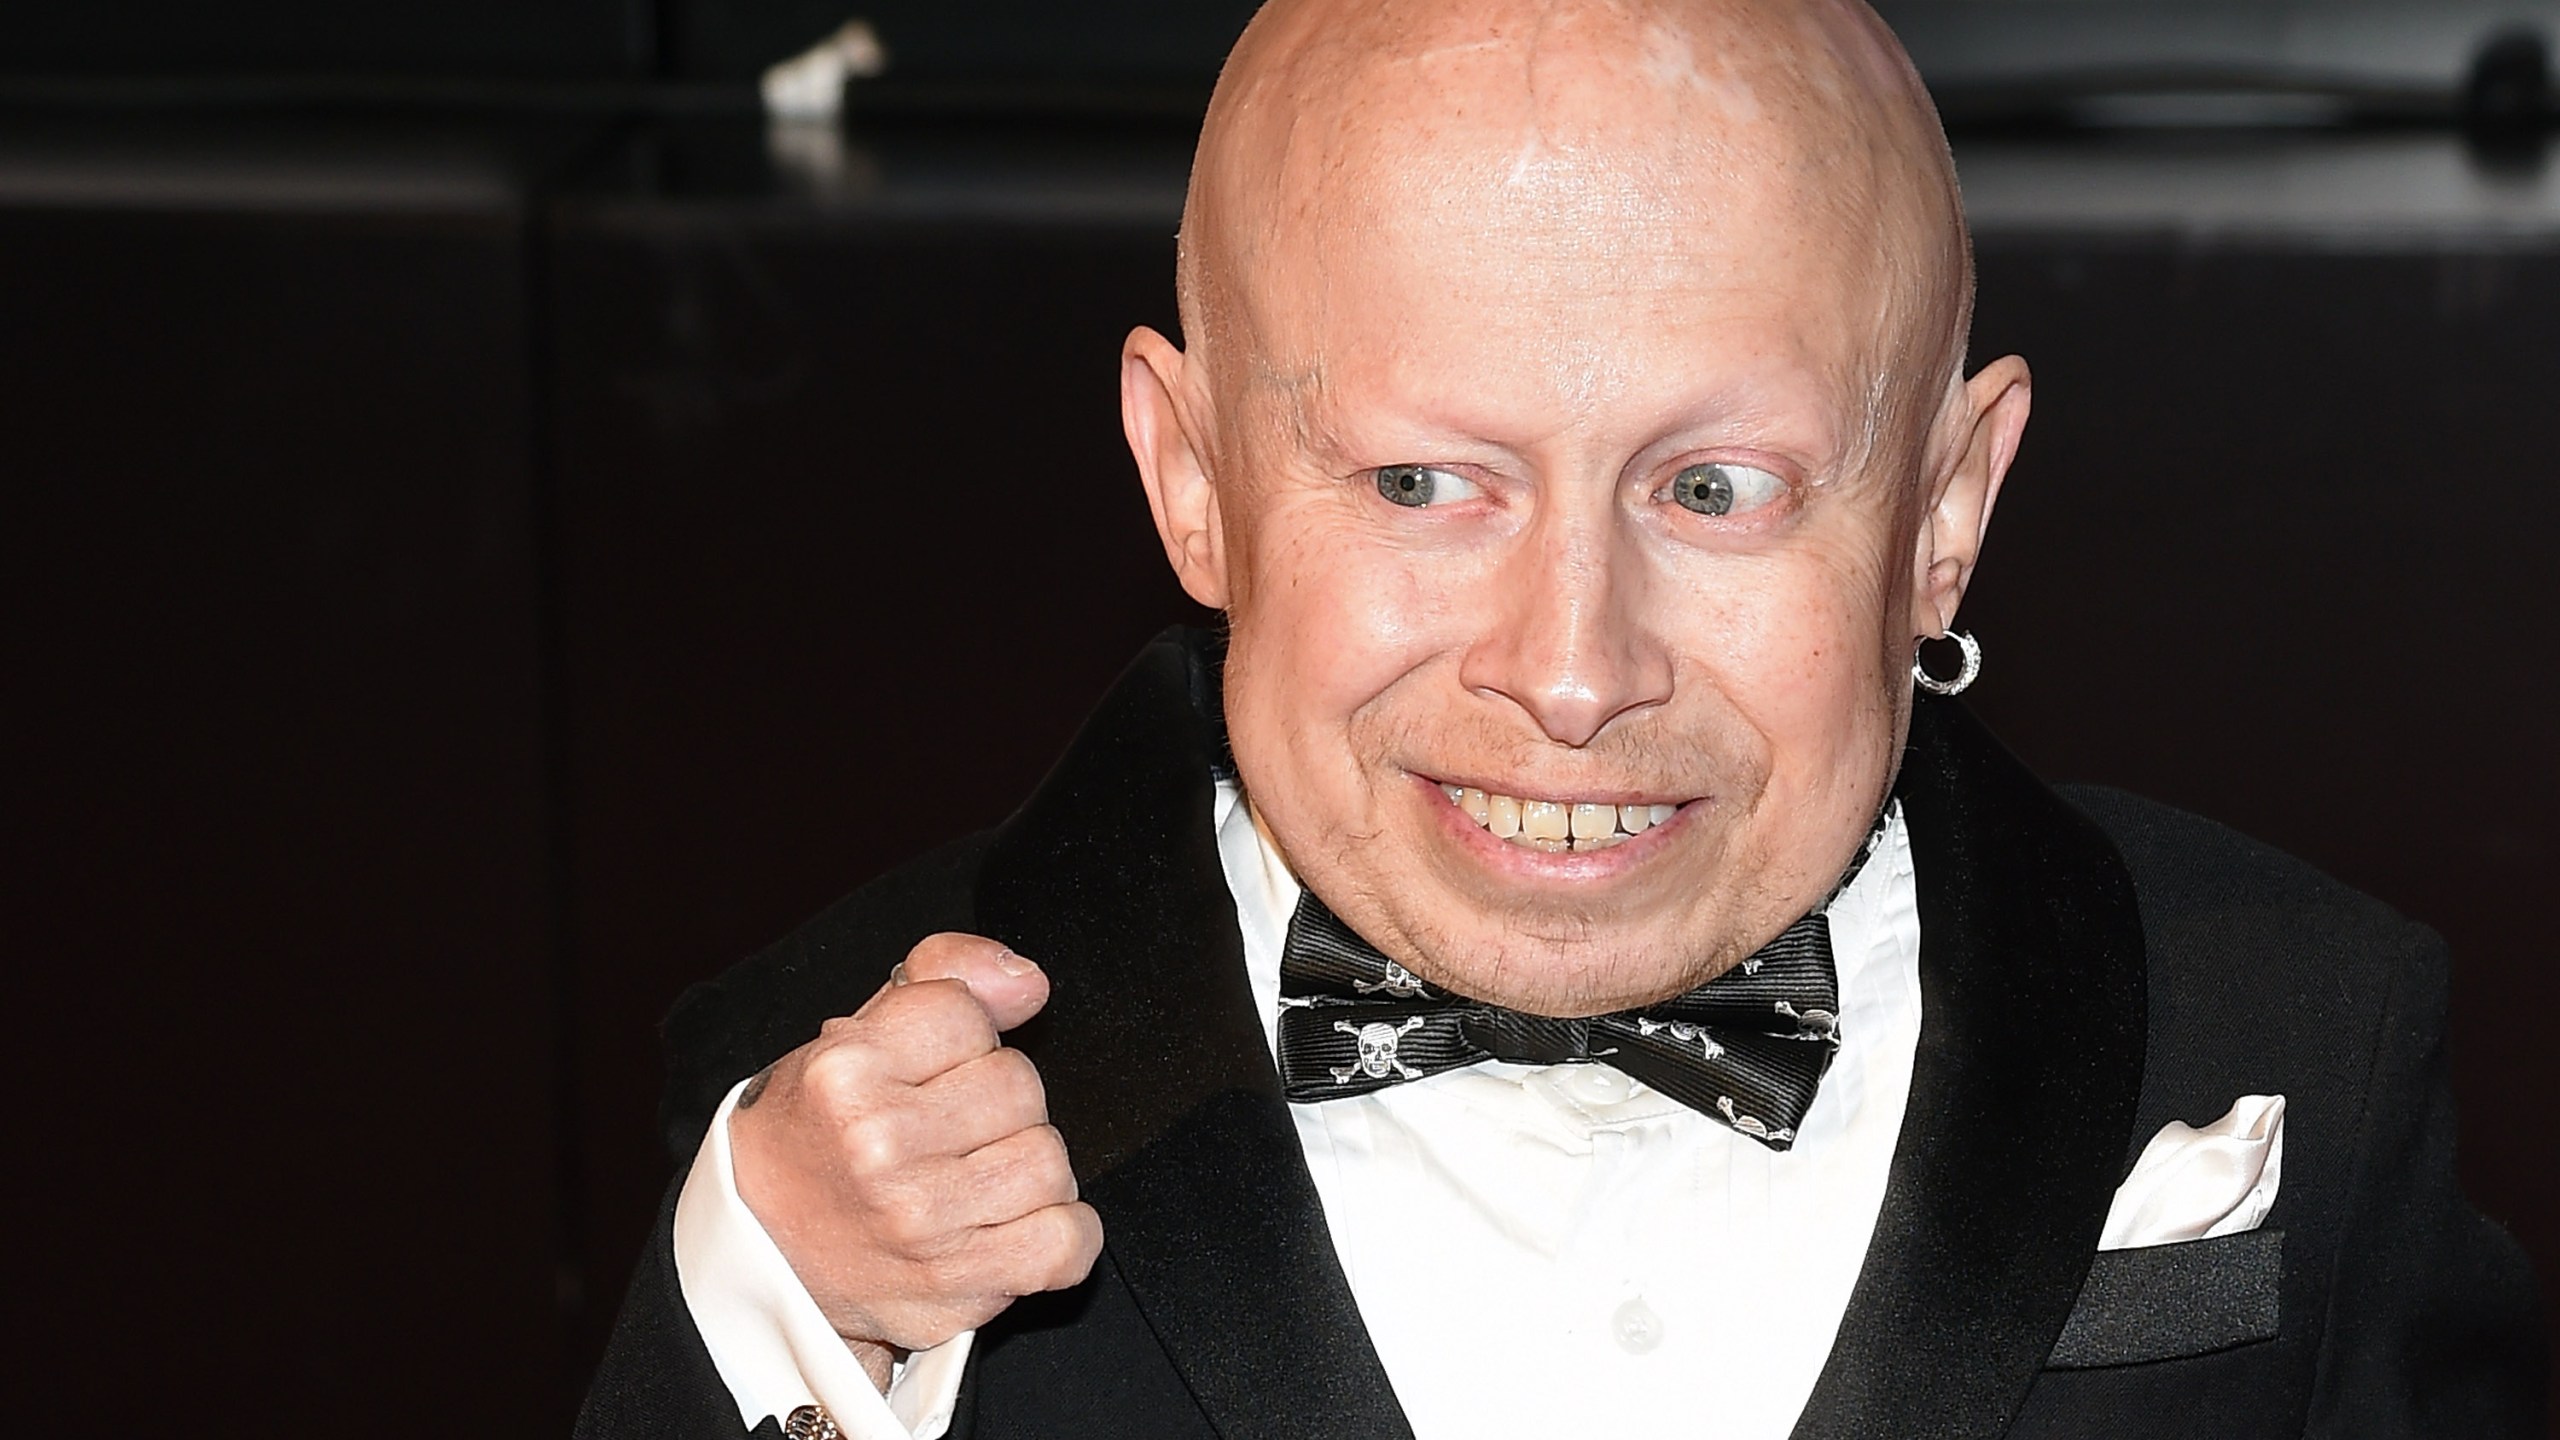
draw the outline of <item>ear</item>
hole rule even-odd
[[[1166,555],[1186,593],[1206,607],[1225,609],[1230,591],[1216,488],[1204,459],[1205,418],[1189,414],[1184,403],[1195,393],[1186,387],[1191,360],[1160,333],[1143,326],[1132,331],[1124,344],[1121,371],[1121,397],[1124,431],[1137,466]]]
[[[1951,626],[1971,579],[2003,481],[2016,454],[2030,412],[2031,378],[2026,363],[2014,354],[1987,365],[1965,385],[1941,419],[1941,442],[1931,447],[1936,454],[1954,453],[1954,461],[1938,472],[1919,531],[1913,616],[1922,637],[1935,638]]]

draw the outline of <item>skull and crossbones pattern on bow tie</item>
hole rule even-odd
[[[1355,1095],[1492,1059],[1531,1064],[1603,1063],[1777,1151],[1787,1150],[1840,1043],[1838,985],[1826,915],[1809,914],[1733,969],[1690,992],[1638,1010],[1581,1018],[1538,1017],[1456,996],[1429,985],[1370,946],[1308,891],[1292,917],[1283,953],[1279,1050],[1284,1091],[1293,1102],[1312,1103]]]

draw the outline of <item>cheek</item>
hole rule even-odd
[[[1376,757],[1351,755],[1351,733],[1392,707],[1390,693],[1446,646],[1450,624],[1463,609],[1450,585],[1435,582],[1428,569],[1380,538],[1339,493],[1318,493],[1266,503],[1247,543],[1246,579],[1229,614],[1231,702],[1234,723],[1254,729],[1257,739],[1297,756],[1296,768],[1351,765]],[[1286,677],[1286,683],[1263,684],[1263,677]]]
[[[1860,536],[1794,546],[1785,554],[1734,560],[1728,572],[1708,582],[1728,603],[1700,610],[1681,647],[1711,672],[1711,683],[1768,745],[1775,799],[1799,800],[1842,783],[1856,784],[1893,724],[1892,691],[1885,663],[1893,602],[1884,547]]]
[[[1410,542],[1366,512],[1360,495],[1327,481],[1269,501],[1257,516],[1249,549],[1249,590],[1229,617],[1240,639],[1250,631],[1256,645],[1303,662],[1305,675],[1330,691],[1376,694],[1435,654],[1463,642],[1466,618],[1482,611],[1477,595],[1485,558]]]

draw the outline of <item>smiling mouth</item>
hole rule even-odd
[[[1614,804],[1566,800],[1525,799],[1442,783],[1439,788],[1462,813],[1497,839],[1546,854],[1596,851],[1621,844],[1673,818],[1679,808],[1676,804]]]

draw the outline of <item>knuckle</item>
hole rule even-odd
[[[1072,1164],[1062,1138],[1054,1126],[1045,1125],[1031,1133],[1036,1137],[1028,1161],[1028,1167],[1042,1195],[1071,1200],[1078,1194],[1078,1186]]]
[[[1071,1289],[1083,1283],[1091,1273],[1092,1257],[1082,1256],[1064,1256],[1048,1275],[1042,1277],[1041,1290],[1052,1291]]]
[[[1049,1264],[1043,1289],[1062,1289],[1081,1283],[1089,1274],[1099,1254],[1100,1244],[1099,1224],[1089,1207],[1075,1204],[1055,1207],[1048,1214],[1053,1216],[1051,1243],[1048,1250]]]
[[[978,1033],[989,1037],[987,1044],[992,1049],[994,1032],[990,1021],[965,984],[955,979],[916,980],[894,993],[883,1017],[887,1029],[908,1037],[945,1037],[961,1040]]]
[[[929,1251],[942,1234],[942,1229],[933,1213],[920,1206],[902,1204],[886,1207],[875,1216],[872,1227],[876,1239],[886,1247],[900,1254],[917,1255]],[[935,1262],[925,1261],[928,1282],[934,1279]]]
[[[895,1174],[911,1158],[902,1128],[877,1112],[854,1116],[841,1129],[841,1150],[849,1170],[858,1177],[873,1178]]]
[[[993,1051],[988,1058],[995,1071],[995,1081],[1000,1093],[1031,1100],[1039,1104],[1042,1113],[1045,1117],[1045,1084],[1035,1063],[1021,1050],[1008,1046]]]
[[[859,1059],[852,1046],[833,1044],[809,1052],[799,1067],[799,1079],[804,1088],[818,1095],[831,1097],[852,1087],[856,1081],[855,1071],[859,1068]]]
[[[978,1266],[958,1254],[945,1254],[919,1266],[925,1294],[938,1304],[949,1305],[963,1303],[982,1294],[984,1289],[977,1274]]]
[[[997,1047],[999,1034],[985,1010],[973,996],[966,985],[956,980],[938,983],[945,1012],[939,1017],[954,1038],[967,1040],[976,1050],[991,1051]]]
[[[1099,1213],[1089,1204],[1080,1201],[1059,1207],[1063,1222],[1072,1232],[1079,1247],[1089,1253],[1098,1254],[1103,1242],[1103,1229]]]
[[[1091,1205],[1078,1201],[1057,1207],[1070,1236],[1070,1250],[1080,1258],[1080,1263],[1089,1267],[1100,1254],[1104,1241],[1104,1233],[1099,1215]]]
[[[882,996],[880,1001],[885,1009],[904,1014],[935,1011],[966,995],[966,985],[955,979],[916,975],[911,972],[907,982]]]
[[[929,1005],[934,982],[912,981],[905,985],[885,990],[874,997],[857,1017],[860,1033],[867,1037],[893,1032],[922,1007]]]
[[[880,1085],[875,1047],[863,1040],[849,1036],[812,1053],[802,1066],[801,1084],[829,1104],[844,1106],[861,1105]]]

